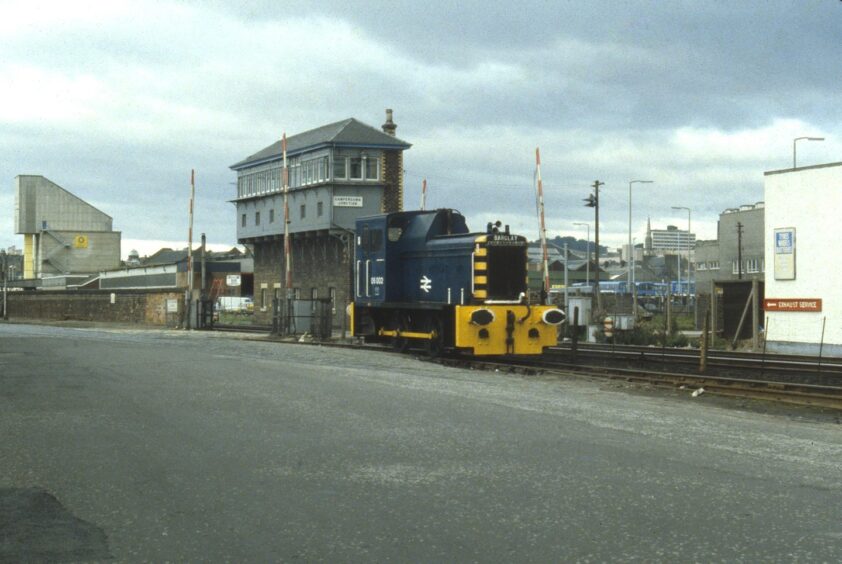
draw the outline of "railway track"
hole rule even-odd
[[[789,355],[751,353],[713,350],[709,351],[705,374],[699,373],[700,350],[585,343],[573,349],[568,343],[555,347],[538,357],[502,358],[473,358],[462,355],[445,355],[437,360],[449,365],[525,373],[550,373],[594,377],[627,382],[692,390],[703,389],[705,393],[734,397],[758,399],[842,410],[842,359]],[[362,348],[384,352],[395,352],[392,347],[381,345],[366,345],[331,342],[313,342],[322,346]],[[269,334],[267,326],[217,325],[214,330],[260,333]]]
[[[501,370],[569,374],[692,390],[701,390],[705,393],[734,397],[759,399],[842,410],[842,364],[837,359],[821,361],[814,357],[783,355],[765,355],[720,351],[710,351],[706,373],[699,373],[699,351],[691,349],[662,349],[632,346],[616,347],[590,344],[575,351],[565,346],[555,347],[540,357],[532,359],[489,359],[470,361],[475,366]]]

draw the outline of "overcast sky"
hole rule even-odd
[[[642,243],[647,216],[655,229],[674,224],[686,229],[687,214],[671,206],[692,207],[693,229],[701,239],[716,238],[716,218],[723,209],[763,200],[763,171],[791,167],[793,137],[824,136],[825,142],[799,142],[799,165],[842,161],[842,2],[831,0],[732,2],[696,1],[461,2],[294,1],[181,3],[177,2],[0,2],[0,211],[0,246],[22,245],[22,236],[14,234],[14,176],[40,173],[111,215],[128,248],[150,253],[163,243],[185,245],[190,168],[197,169],[196,233],[206,232],[211,243],[228,247],[236,242],[233,164],[280,138],[351,116],[379,128],[386,108],[394,108],[398,136],[414,145],[405,155],[407,210],[418,206],[422,178],[428,178],[428,206],[458,208],[476,230],[496,218],[534,239],[538,234],[533,179],[535,146],[541,147],[548,234],[585,236],[572,222],[593,222],[592,210],[581,205],[595,179],[606,182],[601,191],[601,241],[618,247],[627,239],[629,180],[650,178],[655,184],[634,186],[633,235]]]

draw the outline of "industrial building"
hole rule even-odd
[[[385,122],[380,130],[351,118],[287,137],[287,163],[289,175],[289,232],[291,236],[291,291],[296,298],[331,298],[334,312],[344,315],[344,306],[352,297],[351,259],[353,252],[353,231],[357,217],[403,210],[403,152],[412,145],[395,137],[396,126],[388,109]],[[284,234],[283,160],[282,142],[278,141],[231,166],[237,174],[236,218],[238,243],[251,247],[254,257],[255,321],[268,323],[271,319],[272,300],[282,297],[282,285],[285,279],[283,238]]]
[[[833,210],[842,209],[842,162],[765,172],[765,251],[767,272],[763,305],[768,322],[765,328],[768,350],[806,354],[842,355],[842,303],[837,280],[826,271],[839,263],[840,249],[830,239],[838,230],[838,221]]]
[[[711,321],[718,335],[730,339],[735,336],[736,330],[740,329],[740,338],[750,338],[755,332],[752,323],[744,321],[741,328],[739,323],[752,288],[752,281],[758,281],[757,290],[760,294],[757,299],[762,298],[765,265],[764,252],[764,226],[765,208],[764,201],[727,209],[720,214],[717,224],[717,240],[697,241],[694,252],[693,263],[697,305],[696,312],[696,327],[702,328],[703,318],[709,307],[717,317]],[[762,316],[759,307],[755,314],[755,325],[762,325]],[[718,296],[715,303],[711,300],[711,296]]]
[[[765,270],[764,247],[764,201],[755,204],[726,209],[720,214],[717,226],[717,241],[701,241],[696,244],[694,262],[696,286],[700,293],[708,293],[710,289],[710,282],[714,281],[763,279]]]
[[[86,287],[91,288],[117,290],[159,289],[185,290],[189,287],[188,272],[188,249],[173,250],[165,247],[148,257],[136,259],[137,263],[120,269],[101,272],[96,279],[89,282]],[[209,297],[251,295],[253,291],[253,259],[235,248],[225,252],[204,252],[204,269],[202,268],[203,254],[200,247],[193,250],[192,259],[193,287],[197,290],[204,288]],[[201,279],[204,271],[205,279]]]
[[[23,278],[30,279],[64,278],[69,275],[83,275],[116,268],[120,265],[120,247],[121,233],[113,230],[112,218],[45,177],[38,175],[20,175],[15,178],[15,223],[16,233],[24,235],[23,262]]]
[[[0,254],[3,258],[4,269],[0,274],[0,279],[2,279],[4,275],[8,281],[12,281],[17,280],[23,277],[23,253],[13,245],[4,250],[0,248]]]

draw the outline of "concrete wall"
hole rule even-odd
[[[36,257],[41,266],[36,272],[41,276],[68,273],[91,273],[118,268],[120,264],[121,233],[113,231],[95,232],[81,230],[69,231],[50,231],[35,236],[37,244]]]
[[[694,278],[696,285],[696,294],[709,293],[711,281],[719,278],[719,274],[721,267],[719,242],[715,240],[713,241],[698,241],[694,249]],[[720,269],[710,267],[716,263],[720,263]]]
[[[8,293],[8,311],[10,319],[57,320],[76,320],[83,321],[129,323],[159,326],[176,326],[179,320],[178,314],[166,313],[167,298],[177,300],[180,313],[184,297],[182,292],[141,291],[121,292],[114,292],[114,303],[111,303],[112,292],[99,290],[81,291],[56,291],[12,292]]]
[[[291,190],[289,196],[290,222],[290,233],[297,233],[305,231],[325,230],[336,226],[352,230],[358,217],[381,213],[383,185],[365,185],[327,184]],[[283,234],[283,195],[278,193],[237,202],[237,238],[242,241],[250,238]],[[333,207],[333,195],[362,198],[362,207]],[[301,206],[305,206],[305,212],[302,218]],[[318,213],[320,202],[322,207],[322,214]],[[256,223],[258,212],[260,217],[260,224]],[[243,220],[245,214],[245,226]]]
[[[755,207],[754,209],[744,210],[721,214],[718,227],[718,235],[720,247],[720,270],[715,280],[738,280],[738,274],[734,273],[733,265],[738,259],[738,243],[737,228],[738,224],[742,224],[742,242],[743,280],[749,280],[753,279],[764,280],[763,272],[749,272],[750,260],[762,264],[764,257],[764,225],[765,207]]]
[[[61,231],[66,230],[111,231],[112,227],[112,218],[43,176],[35,175],[20,175],[15,178],[16,196],[16,233],[36,233],[46,229]]]
[[[842,354],[842,301],[840,297],[838,281],[833,269],[841,263],[842,251],[834,239],[838,232],[838,219],[833,210],[842,209],[842,162],[766,173],[765,184],[766,219],[765,224],[766,283],[765,294],[767,298],[818,298],[823,300],[823,310],[819,312],[766,312],[769,318],[767,341],[770,350],[809,353],[817,352],[821,338],[823,317],[827,320],[824,337],[824,354]],[[774,265],[774,229],[795,227],[795,280],[776,280]]]

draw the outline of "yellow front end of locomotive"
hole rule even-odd
[[[564,316],[556,306],[497,305],[475,306],[455,306],[455,346],[460,349],[467,349],[475,355],[532,355],[541,354],[545,347],[556,346],[558,326]]]

